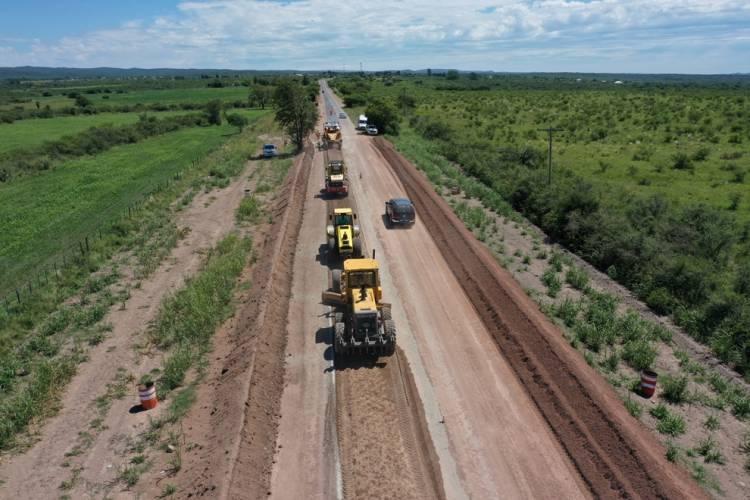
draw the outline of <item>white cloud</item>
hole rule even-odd
[[[721,48],[718,44],[742,44],[747,49],[747,28],[750,24],[750,3],[745,0],[538,0],[531,1],[483,0],[461,3],[444,0],[357,2],[334,0],[267,1],[247,0],[200,1],[181,2],[174,14],[149,20],[123,20],[122,25],[44,44],[37,41],[0,49],[0,65],[195,67],[338,69],[348,63],[350,70],[362,60],[371,69],[437,66],[475,69],[561,70],[559,56],[562,51],[574,71],[577,57],[586,64],[585,58],[616,58],[611,48],[624,47],[631,66],[637,63],[638,50],[678,55],[685,50],[681,45],[687,38],[692,48],[709,53]],[[725,71],[748,71],[747,61],[727,60]],[[693,72],[707,72],[695,58]],[[536,65],[524,59],[533,52]]]

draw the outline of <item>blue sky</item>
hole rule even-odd
[[[469,70],[718,73],[750,72],[750,0],[477,0],[460,2],[444,0],[385,0],[362,2],[347,0],[136,0],[113,2],[86,0],[50,1],[32,0],[20,1],[0,0],[0,66],[35,65],[47,66],[188,67],[251,69],[356,69],[361,61],[368,70],[438,67]]]

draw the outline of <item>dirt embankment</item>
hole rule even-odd
[[[183,467],[175,478],[181,497],[232,498],[261,498],[268,494],[275,447],[284,377],[284,355],[287,338],[287,314],[292,287],[294,251],[301,226],[308,181],[313,154],[313,145],[307,145],[301,160],[296,161],[272,208],[270,218],[273,222],[262,237],[256,239],[254,254],[256,258],[251,275],[252,287],[247,293],[227,331],[217,337],[216,354],[224,354],[223,359],[216,359],[210,370],[209,379],[199,390],[197,402],[186,418],[185,441],[191,444],[183,459]]]
[[[508,273],[501,268],[485,248],[480,245],[417,169],[394,150],[388,142],[378,137],[376,145],[415,202],[423,223],[431,229],[431,234],[500,350],[524,386],[595,496],[601,497],[678,498],[700,498],[706,495],[683,471],[666,461],[663,449],[648,432],[626,413],[613,391],[606,383],[565,341],[561,333],[551,325]]]

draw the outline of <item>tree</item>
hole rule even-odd
[[[250,94],[248,98],[250,102],[253,102],[257,105],[261,107],[261,109],[265,109],[266,104],[269,103],[273,95],[271,90],[268,86],[260,85],[255,85],[252,89]]]
[[[277,108],[276,119],[285,129],[298,149],[303,147],[304,139],[312,130],[316,122],[317,114],[315,104],[311,101],[305,88],[299,82],[292,80],[284,80],[278,85],[274,94],[274,103]]]
[[[85,108],[83,107],[88,107],[91,103],[89,99],[82,95],[78,94],[75,98],[75,103],[78,107]]]
[[[226,120],[230,125],[238,127],[241,133],[244,127],[248,125],[249,121],[246,117],[237,113],[236,113],[226,115]]]
[[[458,80],[459,78],[459,74],[457,70],[450,70],[447,72],[446,79],[449,80]]]
[[[375,99],[367,106],[365,113],[368,118],[368,124],[374,124],[381,132],[397,135],[399,131],[399,117],[392,105],[380,99]]]
[[[222,122],[222,118],[221,114],[222,110],[222,102],[219,100],[212,100],[207,103],[205,110],[208,122],[213,125],[221,125]]]
[[[405,93],[400,93],[397,98],[397,104],[399,108],[406,109],[406,108],[413,109],[416,105],[416,101],[414,97]]]

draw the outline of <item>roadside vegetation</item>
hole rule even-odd
[[[13,283],[5,278],[15,269],[19,276],[37,271],[78,236],[89,234],[85,251],[68,254],[68,260],[44,274],[45,280],[34,283],[34,293],[23,297],[21,302],[3,302],[0,311],[0,447],[4,449],[25,444],[25,438],[18,440],[29,424],[55,412],[57,398],[79,363],[85,361],[88,348],[103,342],[111,328],[104,320],[110,308],[126,301],[132,288],[150,274],[168,254],[182,236],[174,221],[175,214],[190,203],[195,193],[227,185],[257,152],[260,132],[270,129],[271,117],[268,112],[258,112],[250,125],[240,133],[231,125],[189,128],[125,146],[118,146],[105,153],[67,163],[54,170],[0,187],[3,214],[10,214],[17,223],[9,227],[3,237],[3,285]]]
[[[486,206],[504,213],[517,210],[552,237],[631,290],[659,314],[669,315],[696,339],[710,346],[718,357],[744,375],[750,368],[750,241],[750,203],[744,203],[749,139],[747,83],[698,85],[643,82],[627,82],[623,85],[561,77],[547,79],[472,75],[412,76],[385,75],[381,78],[335,79],[334,84],[353,113],[384,106],[398,111],[395,144],[426,142],[443,159],[460,167],[460,174],[449,180],[457,185],[466,173],[479,183],[469,194],[493,198]],[[546,134],[538,129],[549,126],[562,129],[555,136],[555,154],[551,185],[547,181]]]

